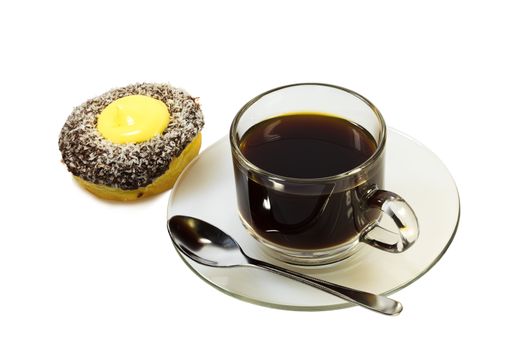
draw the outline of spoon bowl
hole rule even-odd
[[[174,216],[168,222],[168,230],[173,242],[180,251],[193,260],[205,265],[219,267],[231,267],[245,265],[249,263],[241,248],[233,238],[214,226],[204,221],[192,217],[182,216]]]

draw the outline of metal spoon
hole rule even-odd
[[[398,315],[402,310],[402,304],[387,297],[353,289],[321,280],[252,258],[246,255],[236,241],[230,236],[218,228],[202,220],[186,216],[172,216],[168,222],[168,230],[174,245],[178,250],[191,259],[204,265],[218,267],[251,266],[261,268],[306,284],[346,300],[386,315]]]

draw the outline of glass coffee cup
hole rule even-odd
[[[400,196],[383,188],[386,125],[378,109],[364,97],[350,90],[332,85],[316,83],[304,83],[284,86],[266,92],[249,101],[236,115],[230,128],[230,141],[233,160],[239,214],[243,224],[269,255],[286,262],[301,265],[319,265],[337,262],[350,256],[361,242],[391,253],[402,253],[415,242],[419,231],[417,217],[408,203]],[[380,227],[385,215],[390,218],[394,228]]]

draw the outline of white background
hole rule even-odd
[[[188,1],[97,2],[5,2],[0,5],[0,185],[0,349],[167,349],[187,347],[205,348],[368,348],[439,349],[447,347],[523,348],[523,295],[525,234],[523,226],[523,136],[525,64],[524,44],[525,20],[519,1],[412,1],[340,1],[213,1]],[[98,200],[77,186],[61,162],[57,144],[60,129],[74,106],[111,88],[144,81],[170,83],[200,97],[205,117],[204,148],[225,134],[236,111],[250,98],[272,87],[294,82],[317,81],[345,86],[370,98],[381,110],[388,124],[420,140],[442,159],[456,179],[462,200],[462,216],[456,239],[441,261],[424,277],[394,296],[406,306],[401,316],[390,318],[359,308],[325,312],[295,312],[270,309],[242,302],[211,288],[187,269],[175,253],[164,226],[168,193],[135,204],[116,204]]]

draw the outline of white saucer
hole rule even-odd
[[[458,223],[460,209],[458,192],[454,180],[442,162],[426,147],[396,130],[389,129],[387,139],[385,188],[402,196],[415,210],[420,226],[420,235],[417,241],[408,251],[398,254],[387,253],[362,244],[352,256],[340,263],[317,268],[300,267],[284,264],[265,255],[256,242],[245,230],[238,217],[230,149],[226,136],[205,150],[191,163],[178,180],[171,193],[168,206],[168,218],[174,215],[189,215],[205,220],[222,229],[236,239],[248,255],[326,280],[357,289],[380,294],[390,294],[410,284],[429,270],[443,255],[454,237]],[[181,255],[182,258],[193,271],[207,282],[228,294],[247,301],[262,305],[280,308],[302,310],[321,310],[341,308],[354,305],[321,291],[265,271],[251,268],[215,268],[200,265]]]

